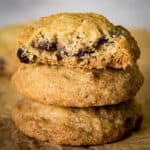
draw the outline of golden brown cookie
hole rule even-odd
[[[19,43],[18,56],[21,62],[26,63],[40,63],[52,65],[64,65],[68,67],[72,67],[89,68],[87,69],[95,68],[99,69],[100,68],[112,67],[113,68],[125,68],[128,66],[132,66],[140,56],[140,52],[136,42],[129,32],[124,28],[120,26],[116,26],[111,23],[103,16],[98,14],[92,13],[62,13],[54,15],[42,18],[26,29],[21,35],[19,39]]]
[[[46,104],[51,104],[61,106],[83,107],[96,106],[108,105],[115,104],[125,101],[135,96],[137,92],[140,88],[143,83],[143,77],[137,66],[132,67],[125,70],[115,70],[111,69],[101,70],[86,70],[75,68],[74,69],[58,66],[51,66],[31,64],[29,65],[22,65],[14,75],[12,79],[13,86],[17,89],[17,91],[26,96],[36,101],[39,101]]]
[[[46,105],[31,101],[27,100],[23,100],[19,102],[14,108],[12,113],[12,117],[17,127],[25,134],[31,137],[33,137],[43,141],[50,141],[54,142],[58,144],[71,145],[91,145],[108,143],[119,140],[141,123],[141,112],[139,111],[139,107],[134,100],[129,101],[112,106],[99,107],[83,108],[69,108],[57,107],[49,105]]]
[[[27,25],[23,24],[18,24],[14,25],[11,25],[0,29],[0,74],[11,75],[15,72],[19,65],[19,62],[16,56],[17,56],[17,54],[16,50],[18,46],[17,45],[17,38],[18,36]]]

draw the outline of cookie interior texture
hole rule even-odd
[[[73,145],[91,145],[108,143],[114,141],[118,140],[124,137],[129,131],[133,130],[136,126],[140,124],[141,120],[141,112],[138,106],[134,100],[132,100],[112,106],[99,107],[85,108],[71,108],[57,107],[49,105],[45,105],[35,102],[27,100],[22,100],[17,103],[13,110],[12,116],[15,123],[18,128],[25,134],[31,137],[34,137],[40,140],[45,141],[50,141],[54,142],[58,144]]]
[[[111,23],[103,16],[98,14],[92,13],[62,13],[54,15],[42,18],[29,27],[20,35],[19,42],[19,46],[17,55],[21,62],[26,63],[38,63],[47,64],[51,65],[56,64],[64,65],[68,67],[94,68],[104,68],[108,67],[117,68],[125,68],[128,66],[132,66],[140,56],[140,52],[136,42],[129,32],[124,28],[120,26],[116,26]]]
[[[15,25],[11,25],[4,27],[0,29],[0,74],[11,75],[16,71],[19,65],[19,61],[16,54],[17,52],[17,40],[18,36],[27,25],[28,24],[17,24]]]
[[[82,70],[84,69],[74,68],[74,69],[61,66],[50,66],[33,64],[27,65],[23,64],[14,75],[12,79],[12,83],[16,90],[22,94],[32,99],[46,104],[50,104],[62,106],[73,107],[86,107],[107,105],[116,104],[129,99],[135,96],[137,92],[143,84],[143,76],[139,70],[137,66],[131,67],[124,70],[104,69]]]

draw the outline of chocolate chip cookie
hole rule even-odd
[[[134,100],[129,101],[112,106],[99,107],[85,108],[66,108],[53,106],[49,105],[45,105],[35,102],[27,100],[23,100],[18,102],[14,108],[12,114],[13,119],[17,127],[25,134],[31,137],[35,137],[37,139],[44,141],[50,141],[54,142],[58,144],[71,145],[91,145],[109,143],[121,139],[132,130],[139,126],[141,122],[141,114],[139,106]]]
[[[59,14],[53,15],[47,17],[43,17],[25,30],[21,35],[19,39],[19,46],[17,54],[21,62],[26,63],[39,63],[51,65],[63,65],[69,67],[74,67],[90,69],[97,68],[97,69],[109,67],[114,68],[125,68],[134,65],[139,57],[140,53],[137,43],[128,31],[124,27],[120,26],[115,26],[110,22],[103,16],[98,14],[92,13],[63,13]]]
[[[26,65],[23,64],[14,75],[12,79],[12,83],[15,88],[22,94],[32,99],[46,104],[50,104],[62,106],[73,107],[87,107],[96,106],[109,105],[116,104],[129,99],[135,96],[137,92],[143,84],[143,77],[137,66],[131,67],[124,70],[104,69],[99,69],[85,70],[77,68],[68,68],[61,66],[50,66],[34,64]]]

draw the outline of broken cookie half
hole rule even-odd
[[[104,17],[100,15],[92,13],[63,13],[42,18],[38,21],[24,30],[19,39],[19,46],[17,54],[21,62],[26,63],[38,63],[50,65],[63,65],[69,67],[77,67],[87,69],[98,68],[96,69],[105,68],[114,68],[118,69],[122,68],[124,69],[135,64],[140,55],[140,51],[136,42],[129,32],[121,26],[115,26],[111,23]]]

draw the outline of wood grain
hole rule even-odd
[[[12,98],[11,93],[9,94],[8,95],[7,86],[11,87],[10,86],[8,81],[7,84],[3,84],[1,81],[0,86],[4,87],[0,89],[0,93],[4,92],[1,89],[6,89],[5,102],[1,95],[0,96],[0,104],[1,108],[0,113],[1,117],[0,118],[0,149],[5,150],[25,150],[32,149],[39,150],[37,149],[44,150],[75,150],[79,149],[84,150],[84,149],[97,150],[109,150],[107,149],[116,150],[149,150],[150,148],[150,33],[148,30],[142,29],[135,29],[130,31],[132,32],[132,33],[138,42],[139,45],[141,49],[141,57],[138,63],[139,63],[140,68],[144,74],[145,80],[143,87],[142,87],[137,96],[137,100],[142,104],[144,118],[141,129],[138,131],[133,133],[124,139],[115,143],[102,145],[98,146],[80,147],[73,147],[61,146],[46,142],[41,142],[23,135],[23,134],[16,129],[12,121],[11,120],[9,109],[6,109],[9,104],[9,108],[10,108],[10,103],[11,105],[15,102],[10,102],[10,98]],[[12,90],[9,88],[10,92]],[[9,79],[5,79],[8,80],[9,82]],[[18,96],[17,99],[19,99]],[[8,111],[7,113],[5,112]]]

